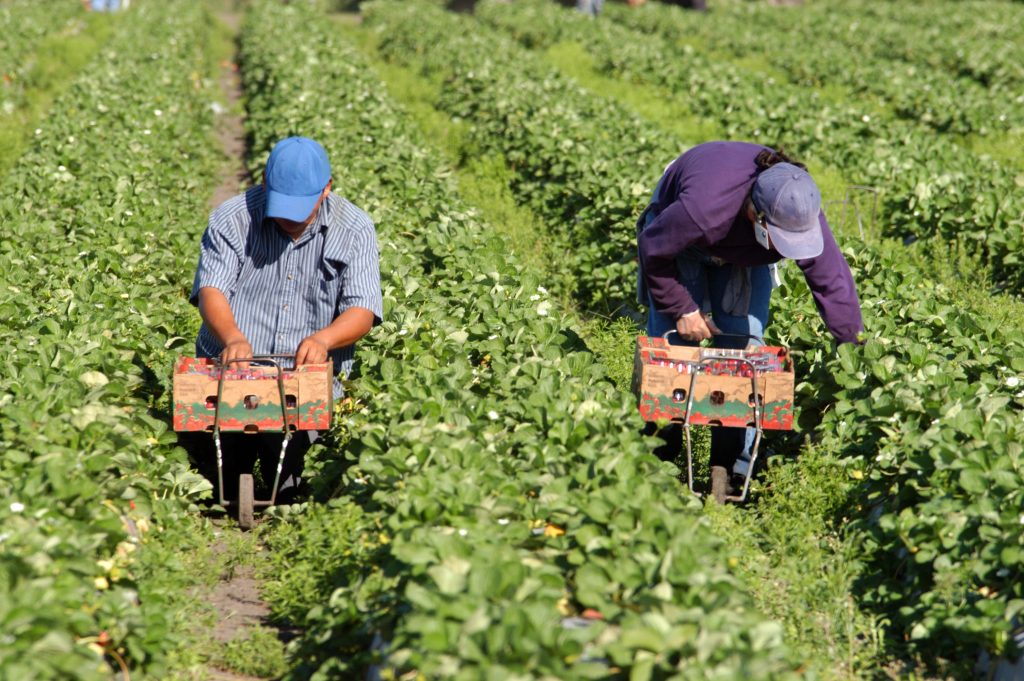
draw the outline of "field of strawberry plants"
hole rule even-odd
[[[145,588],[134,579],[134,559],[147,536],[186,511],[189,498],[209,486],[190,469],[159,406],[169,359],[189,327],[187,305],[180,300],[182,273],[191,267],[195,228],[177,230],[205,211],[205,190],[216,168],[209,141],[209,94],[201,80],[208,15],[194,2],[146,3],[126,19],[130,24],[106,45],[89,72],[80,77],[35,132],[28,151],[4,181],[0,209],[5,236],[0,251],[0,306],[4,320],[0,335],[5,370],[0,373],[0,498],[0,679],[107,679],[120,661],[159,673],[159,660],[169,646],[170,612],[163,606],[165,594]]]
[[[352,418],[347,456],[354,461],[331,505],[357,517],[349,532],[333,538],[322,526],[331,516],[312,516],[287,531],[325,539],[328,546],[292,541],[296,554],[289,570],[311,581],[339,585],[328,602],[283,600],[282,606],[302,611],[307,633],[298,647],[299,677],[312,672],[341,678],[373,663],[438,678],[476,678],[497,674],[546,674],[557,678],[606,676],[609,664],[649,676],[655,670],[758,678],[781,677],[791,668],[776,625],[758,616],[728,574],[732,553],[701,519],[700,506],[685,496],[639,435],[631,399],[611,384],[553,304],[541,281],[508,261],[504,244],[461,203],[451,183],[354,51],[326,29],[313,29],[316,39],[283,49],[275,37],[282,26],[315,26],[312,16],[265,1],[254,8],[242,44],[253,139],[260,150],[299,125],[344,154],[339,184],[345,193],[370,209],[380,223],[387,319],[363,357],[359,396],[368,406]],[[315,569],[318,553],[342,551],[354,539],[359,554]],[[302,96],[314,71],[319,85],[339,94],[330,102]],[[287,581],[276,590],[283,598],[296,591]],[[580,618],[587,611],[602,613],[601,622]]]
[[[64,29],[69,21],[80,14],[75,3],[41,3],[30,0],[16,0],[8,3],[0,4],[0,75],[0,114],[10,114],[18,107],[23,95],[26,79],[36,59],[36,49],[45,38]]]
[[[1021,543],[1020,505],[998,503],[1019,486],[1020,363],[1017,330],[992,319],[989,302],[965,307],[952,293],[912,282],[925,276],[916,266],[900,264],[901,248],[897,243],[876,249],[859,244],[853,263],[871,339],[860,351],[843,347],[835,357],[814,351],[822,366],[807,366],[805,418],[816,400],[827,416],[815,427],[822,445],[846,457],[870,480],[854,491],[865,496],[855,503],[864,511],[865,558],[879,567],[900,566],[869,595],[915,639],[932,640],[941,649],[983,641],[1001,647],[1016,609],[1012,573],[1004,565]],[[438,105],[472,121],[473,131],[514,160],[525,159],[516,170],[533,179],[573,168],[556,149],[587,145],[578,163],[600,162],[603,147],[622,144],[614,104],[581,94],[533,59],[482,27],[459,27],[467,20],[423,6],[376,3],[364,12],[382,34],[381,51],[427,72],[439,72],[447,85]],[[787,344],[810,351],[821,332],[801,323],[783,337]],[[946,524],[953,511],[970,523],[986,523],[980,504],[997,511],[991,530]],[[805,309],[786,309],[792,302],[775,307],[776,325],[808,316]],[[634,148],[627,157],[657,171],[664,161]],[[929,432],[940,431],[960,456],[943,456]],[[573,135],[587,124],[575,111],[594,112],[586,136]],[[972,422],[942,425],[949,411]],[[636,179],[623,175],[617,186],[620,197]],[[616,234],[631,232],[627,221],[608,227]],[[914,536],[930,537],[931,550],[923,552]],[[519,22],[541,31],[555,22]],[[572,175],[565,182],[574,189],[588,186]],[[1009,487],[995,493],[994,479],[1005,479]],[[966,586],[973,582],[972,597],[948,584]],[[919,517],[919,512],[933,504],[942,509]],[[592,195],[584,202],[600,206],[602,195]],[[647,139],[649,131],[639,127],[635,139]],[[575,14],[564,12],[565,21],[581,21]],[[584,264],[579,277],[586,277],[591,268]],[[521,137],[508,135],[510,129],[523,131]],[[984,491],[996,495],[983,504]],[[562,207],[550,197],[544,205]],[[885,214],[883,220],[897,220],[899,215]],[[974,484],[982,474],[984,490]]]
[[[593,58],[597,69],[634,82],[659,87],[658,96],[676,99],[681,107],[718,123],[723,137],[771,142],[802,154],[810,154],[840,171],[848,183],[877,188],[886,218],[879,224],[884,233],[910,241],[924,239],[918,246],[948,253],[952,244],[975,257],[963,269],[967,277],[980,263],[991,268],[996,284],[1018,293],[1023,283],[1020,258],[1024,204],[1024,168],[1012,154],[1008,163],[969,150],[951,134],[936,134],[936,126],[945,132],[951,125],[929,125],[928,119],[977,109],[976,118],[988,124],[981,132],[1016,131],[1005,143],[1021,144],[1020,87],[1014,96],[979,91],[954,97],[949,86],[914,85],[889,60],[867,79],[874,83],[892,83],[890,95],[874,99],[850,86],[838,97],[807,82],[789,62],[796,61],[806,71],[827,74],[812,61],[820,54],[838,58],[864,65],[844,51],[830,50],[827,36],[791,43],[788,24],[777,17],[774,38],[748,32],[769,32],[772,27],[743,15],[721,18],[723,25],[735,24],[732,36],[744,30],[737,61],[767,43],[776,57],[775,68],[759,75],[683,41],[696,18],[682,10],[650,3],[634,12],[612,6],[609,13],[622,18],[624,23],[594,22],[543,0],[507,3],[485,1],[478,14],[489,23],[502,27],[528,46],[540,47],[567,40],[579,42]],[[937,90],[948,100],[919,102]],[[827,17],[819,15],[817,25],[837,21],[831,9]],[[717,35],[706,42],[720,49],[727,43]],[[913,98],[918,110],[892,99]],[[665,59],[666,54],[682,53],[681,59]],[[858,20],[852,9],[847,23]],[[975,132],[962,126],[954,132]],[[798,82],[786,82],[787,73]]]
[[[171,358],[188,351],[199,320],[186,299],[209,196],[219,180],[210,71],[213,13],[229,5],[243,16],[238,36],[250,173],[257,177],[274,142],[291,134],[314,137],[332,154],[336,190],[372,215],[380,242],[386,320],[359,346],[358,365],[330,436],[310,453],[310,499],[269,512],[255,533],[262,548],[262,592],[275,622],[296,632],[285,653],[287,679],[410,678],[971,678],[979,655],[1012,656],[1024,601],[1024,305],[1015,296],[1024,284],[1024,164],[1000,148],[1021,139],[1023,5],[990,0],[907,5],[861,0],[783,8],[724,0],[702,15],[650,2],[638,9],[610,2],[596,21],[546,0],[481,1],[472,15],[426,0],[363,2],[358,19],[331,12],[329,2],[137,0],[109,40],[36,129],[0,194],[6,238],[0,248],[0,343],[9,367],[0,377],[0,679],[209,678],[176,666],[201,632],[179,598],[181,561],[164,557],[190,550],[173,528],[203,525],[195,503],[209,494],[168,429]],[[860,293],[866,329],[863,345],[833,346],[797,267],[783,267],[768,340],[792,347],[796,359],[799,432],[767,442],[774,461],[746,507],[707,508],[687,493],[676,466],[654,457],[624,376],[636,330],[634,221],[666,163],[702,139],[630,106],[644,98],[665,98],[672,113],[728,137],[782,144],[830,177],[880,189],[876,223],[864,237],[854,224],[833,221]],[[498,216],[465,198],[478,158],[494,159],[510,200],[530,214],[549,267],[520,258]],[[0,20],[27,27],[0,50],[15,65],[52,26],[22,1],[0,2]],[[576,55],[579,80],[567,74],[563,54]],[[620,317],[599,340],[593,321]],[[448,138],[433,137],[425,121],[442,121]]]
[[[892,109],[897,115],[933,128],[937,132],[960,134],[1006,131],[1021,127],[1021,31],[1018,8],[999,2],[950,4],[943,12],[923,11],[916,5],[851,4],[827,9],[819,4],[799,13],[771,12],[765,5],[738,5],[718,15],[716,22],[704,22],[688,14],[653,5],[634,13],[611,10],[624,25],[658,33],[672,40],[687,40],[695,48],[727,51],[736,57],[762,59],[790,81],[815,86],[842,85],[860,97],[878,98],[877,105]],[[756,47],[758,41],[772,41],[774,48],[765,52]],[[834,50],[815,49],[828,44],[842,47]],[[956,35],[955,41],[940,37]]]

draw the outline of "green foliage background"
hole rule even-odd
[[[210,492],[176,446],[167,418],[170,361],[189,348],[197,317],[185,300],[209,192],[216,180],[211,62],[221,59],[210,4],[139,0],[122,15],[85,17],[76,3],[0,3],[3,133],[11,139],[0,205],[5,240],[0,241],[0,344],[9,368],[0,375],[0,677],[100,679],[121,666],[145,678],[202,678],[201,662],[294,679],[365,675],[459,678],[864,678],[969,676],[979,652],[1012,656],[1023,593],[1024,308],[1020,303],[1024,168],[1021,163],[1024,21],[1019,4],[846,2],[779,10],[760,3],[719,3],[700,16],[655,3],[632,9],[609,2],[599,22],[541,0],[480,3],[475,16],[457,15],[428,0],[365,2],[360,20],[334,14],[353,2],[232,3],[247,16],[239,38],[252,172],[279,137],[298,133],[319,138],[335,158],[337,189],[374,216],[381,238],[387,320],[360,348],[360,367],[331,434],[310,459],[311,499],[275,510],[238,553],[265,544],[264,593],[278,622],[303,629],[285,652],[268,629],[215,650],[196,643],[207,624],[187,590],[217,578],[224,563],[204,553],[213,531],[194,505]],[[633,337],[644,312],[633,303],[633,223],[663,165],[688,146],[715,136],[777,141],[808,160],[832,205],[833,222],[858,284],[867,328],[862,346],[832,346],[796,268],[787,267],[773,305],[772,339],[797,353],[799,430],[771,440],[772,463],[745,509],[705,507],[685,493],[676,466],[655,459],[628,392]],[[873,195],[846,192],[855,183],[879,189],[871,220]],[[63,72],[52,67],[56,48],[68,58]]]

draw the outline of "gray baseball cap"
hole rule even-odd
[[[823,252],[823,236],[819,219],[821,204],[820,192],[815,182],[806,171],[791,163],[779,163],[761,172],[755,180],[751,194],[755,209],[765,217],[773,247],[784,257],[796,260],[814,258]]]

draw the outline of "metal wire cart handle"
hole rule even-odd
[[[746,358],[730,354],[710,354],[701,357],[694,365],[691,375],[686,408],[683,424],[686,440],[688,486],[691,492],[699,497],[704,496],[694,488],[691,422],[690,422],[694,398],[694,388],[702,368],[715,362],[728,361],[744,364],[750,368],[751,376],[753,421],[755,430],[755,436],[751,451],[751,459],[745,475],[741,495],[729,495],[724,499],[742,503],[747,500],[751,478],[757,459],[763,431],[761,419],[761,396],[758,390],[758,383],[761,373],[755,363]],[[715,336],[761,340],[757,337],[749,334],[730,334],[722,333]],[[662,336],[667,340],[670,335],[679,332],[670,329]]]
[[[224,382],[227,371],[225,364],[240,362],[256,363],[275,367],[277,371],[276,375],[282,412],[282,427],[283,439],[269,500],[254,500],[254,506],[270,506],[274,504],[287,447],[292,436],[291,430],[288,426],[287,409],[284,382],[284,370],[278,360],[285,359],[294,359],[294,355],[278,354],[258,355],[247,358],[237,358],[218,363],[221,369],[218,381],[217,400],[215,404],[213,435],[215,443],[217,462],[219,503],[226,508],[232,504],[224,498],[222,446],[220,436],[220,408]],[[295,411],[298,413],[298,404]]]

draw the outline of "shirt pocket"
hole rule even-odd
[[[242,264],[236,281],[230,288],[227,296],[230,302],[237,295],[248,296],[260,293],[260,277],[263,265],[266,259],[264,254],[259,251],[245,258]]]
[[[345,263],[325,256],[319,267],[318,275],[310,285],[313,300],[314,314],[319,329],[326,327],[334,320],[336,314],[341,292],[341,284],[345,267]]]

